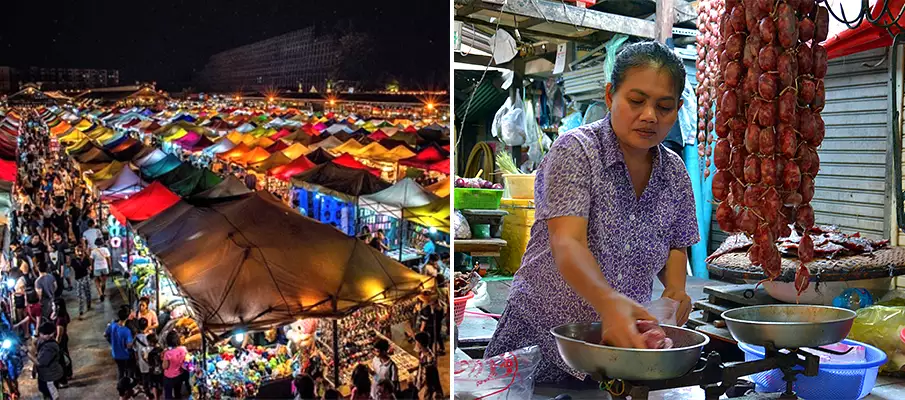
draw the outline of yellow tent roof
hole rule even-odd
[[[295,143],[281,151],[290,159],[294,160],[306,154],[310,153],[310,149],[304,145],[300,143]]]
[[[87,135],[76,129],[71,132],[57,139],[59,142],[64,144],[71,143],[76,143],[84,139],[87,139]]]
[[[389,151],[377,142],[373,142],[356,151],[352,154],[359,157],[368,158],[377,158],[384,154],[385,154]]]
[[[260,147],[258,147],[244,154],[240,157],[234,160],[237,164],[245,165],[252,164],[264,161],[270,157],[270,153]]]
[[[76,126],[76,128],[82,131],[83,131],[88,128],[92,125],[91,121],[88,120],[83,118]]]
[[[241,142],[244,135],[241,133],[237,131],[233,131],[228,134],[224,136],[232,142],[237,144]]]
[[[126,164],[122,162],[117,161],[113,161],[105,167],[98,171],[94,173],[88,173],[84,175],[85,180],[88,185],[92,185],[98,182],[114,178],[118,175],[120,171],[124,168]]]
[[[167,141],[172,141],[178,139],[187,135],[188,131],[181,127],[178,127],[178,128],[172,131],[171,131],[169,135],[163,137],[162,140]]]
[[[449,197],[445,197],[424,206],[413,208],[403,210],[403,217],[407,220],[423,226],[432,227],[448,233],[450,225],[450,214]]]
[[[109,129],[101,125],[99,125],[93,129],[89,131],[84,131],[84,132],[88,137],[95,138],[100,136],[104,134]]]
[[[245,144],[249,147],[254,147],[256,142],[257,142],[257,138],[252,135],[243,135],[243,136],[240,140],[240,142]]]
[[[380,159],[384,160],[393,161],[397,161],[415,156],[416,154],[405,146],[400,145],[388,151],[379,157]]]
[[[66,147],[66,151],[68,152],[72,152],[76,150],[80,149],[90,144],[90,139],[86,137],[82,137],[81,139],[75,141],[69,142],[71,144]]]
[[[433,193],[439,197],[448,197],[450,193],[450,179],[446,178],[424,188]]]
[[[352,153],[360,150],[364,147],[361,143],[354,139],[350,139],[336,147],[330,149],[331,152],[339,154],[344,153]]]
[[[255,146],[263,148],[267,148],[275,143],[275,141],[267,137],[261,137],[255,141]]]
[[[102,144],[106,144],[113,140],[114,140],[120,137],[119,133],[111,129],[109,129],[103,134],[95,138],[98,142]]]

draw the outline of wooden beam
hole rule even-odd
[[[602,12],[590,9],[584,9],[558,2],[543,0],[532,0],[510,1],[501,6],[479,0],[471,0],[470,4],[482,6],[486,9],[499,10],[509,14],[540,19],[593,30],[607,31],[645,38],[655,38],[655,26],[653,22],[625,16]]]
[[[595,43],[591,39],[583,37],[574,37],[562,35],[529,29],[524,29],[520,26],[518,29],[521,34],[529,36],[568,41],[574,41],[580,43]],[[498,24],[476,18],[457,16],[456,15],[455,20],[486,27],[495,28]],[[499,24],[499,27],[508,30],[515,38],[514,31],[515,27],[510,25]]]
[[[540,24],[545,22],[547,21],[542,18],[530,18],[524,21],[518,22],[518,26],[520,29],[523,28],[530,28],[532,27]]]
[[[674,24],[675,16],[674,5],[676,0],[657,0],[656,21],[656,35],[655,39],[659,42],[664,43],[669,39],[672,38],[672,28]]]

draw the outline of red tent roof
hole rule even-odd
[[[155,181],[147,187],[130,198],[113,202],[110,207],[111,212],[117,220],[124,224],[128,221],[143,221],[150,218],[172,206],[180,201],[180,197],[171,191],[159,182]]]
[[[277,140],[286,136],[290,135],[291,133],[288,129],[284,128],[269,137],[272,140]]]
[[[15,161],[4,160],[0,159],[0,180],[10,182],[15,182],[17,173],[17,166]]]
[[[387,134],[380,130],[378,130],[368,135],[368,139],[369,138],[375,141],[378,141],[389,138]]]
[[[417,129],[413,126],[408,126],[402,131],[409,133],[416,133],[417,131]]]
[[[276,140],[274,144],[266,148],[265,150],[270,153],[276,153],[277,151],[281,151],[289,147],[290,146],[283,141],[281,140]]]
[[[380,170],[373,168],[367,166],[358,161],[352,156],[346,153],[332,160],[333,163],[343,166],[355,169],[367,170],[372,174],[378,177],[381,175]]]
[[[431,166],[449,158],[448,154],[438,146],[432,145],[423,149],[414,156],[403,160],[399,163],[402,165],[414,167],[422,169],[431,169]],[[447,163],[447,175],[448,173],[448,162]]]
[[[271,168],[267,174],[283,181],[289,181],[291,177],[306,171],[317,166],[306,157],[302,156],[297,158],[288,164]]]
[[[447,159],[440,161],[430,165],[428,169],[434,171],[442,173],[448,175],[450,174],[450,160],[448,157]]]

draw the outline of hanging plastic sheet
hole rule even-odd
[[[694,145],[697,125],[697,101],[693,86],[690,80],[686,79],[684,89],[682,95],[683,105],[679,112],[678,117],[682,135],[682,139],[685,145]]]

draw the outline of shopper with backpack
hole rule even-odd
[[[164,350],[160,344],[158,336],[155,333],[147,334],[147,341],[148,345],[147,352],[144,356],[148,366],[148,372],[145,376],[146,380],[145,385],[146,394],[151,398],[157,400],[161,397],[163,378],[163,352]]]

